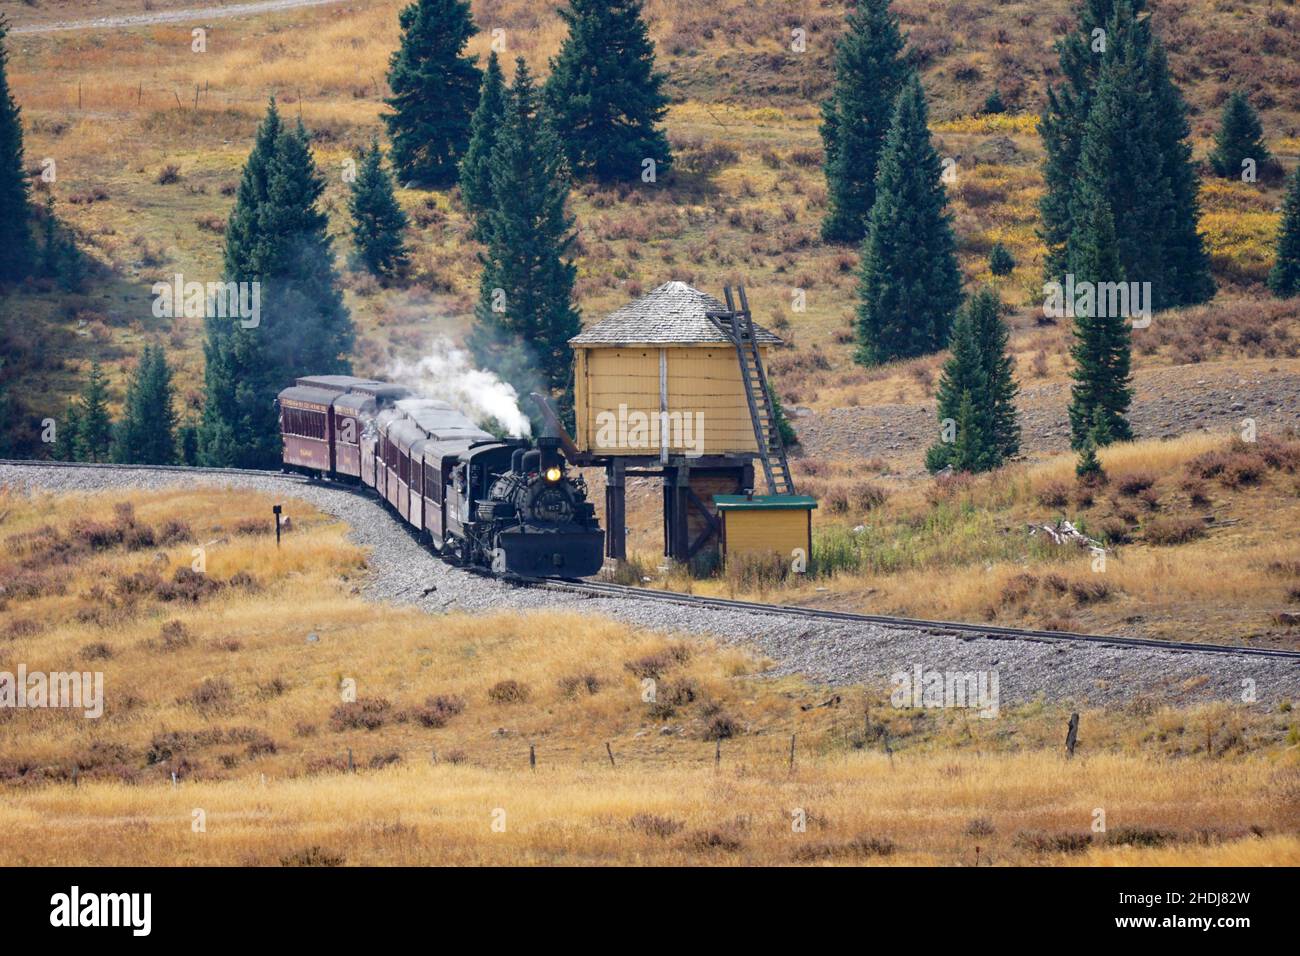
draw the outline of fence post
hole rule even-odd
[[[529,748],[529,762],[530,770],[535,772],[536,766],[536,761],[535,748],[534,744],[530,743]]]
[[[275,530],[277,547],[280,547],[281,533],[281,519],[282,507],[279,503],[273,506],[273,511],[275,523]]]
[[[1067,754],[1067,758],[1072,758],[1074,754],[1077,740],[1077,735],[1079,720],[1079,714],[1076,712],[1071,714],[1069,721],[1066,742]]]
[[[348,756],[348,772],[350,773],[355,772],[355,767],[352,749],[349,747],[347,752]]]
[[[789,771],[793,773],[795,766],[796,744],[796,735],[792,733],[790,743],[789,766]]]
[[[605,744],[609,760],[611,767],[616,767],[615,760],[610,743],[607,741]]]
[[[715,769],[720,769],[721,747],[721,740],[720,738],[716,741],[715,756]]]

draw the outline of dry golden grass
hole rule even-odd
[[[213,21],[205,54],[191,52],[189,24],[13,37],[10,79],[25,114],[29,163],[48,157],[58,161],[57,206],[95,256],[114,269],[115,280],[85,296],[22,296],[21,309],[51,332],[41,342],[51,364],[31,389],[37,418],[58,413],[91,356],[104,361],[119,392],[140,344],[161,335],[171,351],[186,405],[197,405],[202,371],[200,324],[184,317],[165,324],[149,318],[149,286],[163,275],[215,276],[222,244],[209,225],[223,222],[259,116],[271,94],[313,130],[335,234],[346,233],[340,164],[379,131],[387,60],[397,41],[397,13],[404,0]],[[674,141],[728,149],[735,156],[713,174],[688,176],[658,191],[575,189],[572,207],[580,227],[577,300],[591,320],[671,277],[712,289],[744,279],[761,321],[777,325],[801,349],[820,346],[831,365],[810,375],[776,376],[778,386],[814,408],[927,400],[933,392],[904,366],[870,373],[852,367],[847,336],[854,294],[856,251],[824,246],[817,235],[825,204],[816,107],[829,78],[830,39],[840,29],[841,7],[791,9],[784,2],[730,3],[697,9],[676,0],[650,0],[646,13],[675,97],[666,125]],[[998,286],[1009,303],[1028,311],[1041,297],[1036,205],[1042,189],[1034,115],[1052,34],[1069,4],[965,4],[955,14],[963,41],[953,45],[948,15],[922,0],[901,0],[897,7],[924,61],[941,151],[960,159],[958,183],[950,190],[963,270],[970,284],[988,282],[987,251],[997,241],[1011,249],[1020,266]],[[421,351],[436,334],[462,335],[477,291],[478,266],[465,215],[447,195],[403,192],[400,199],[412,215],[416,289],[381,289],[362,277],[346,276],[347,300],[360,330],[354,364],[362,374],[386,374],[393,360]],[[1206,183],[1207,239],[1222,274],[1234,283],[1256,281],[1268,264],[1267,239],[1279,189]],[[474,4],[481,31],[469,50],[485,56],[495,27],[506,29],[507,61],[519,53],[541,74],[564,34],[553,9],[506,0]],[[1021,369],[1043,368],[1036,378],[1062,379],[1066,337],[1029,331],[1013,343]],[[995,80],[1018,101],[1017,112],[998,116],[972,115]],[[1195,60],[1204,36],[1180,26],[1172,46],[1175,66]],[[783,52],[792,16],[809,25],[811,47],[803,58]],[[1275,87],[1284,47],[1249,66]],[[1231,11],[1203,11],[1221,38],[1241,31]],[[1283,130],[1293,105],[1276,92],[1268,129]],[[35,12],[19,9],[19,22],[77,13],[65,3]],[[159,186],[155,173],[167,162],[181,166],[182,182]],[[1213,91],[1193,78],[1187,88],[1193,102],[1214,106]],[[138,12],[131,3],[97,3],[92,13]],[[807,311],[791,311],[793,289],[806,291]],[[97,188],[108,198],[75,205],[72,200]],[[1203,153],[1209,130],[1197,126],[1198,149]],[[1167,362],[1164,353],[1137,362]]]
[[[1264,469],[1259,481],[1230,485],[1219,479],[1192,482],[1189,463],[1200,456],[1234,447],[1225,436],[1197,432],[1173,440],[1126,443],[1104,448],[1100,457],[1111,481],[1087,494],[1075,483],[1075,456],[1059,454],[1039,463],[1011,465],[994,474],[954,485],[947,494],[932,480],[912,482],[876,477],[846,462],[819,463],[816,484],[821,506],[814,514],[814,555],[836,544],[861,552],[863,566],[805,578],[792,576],[775,588],[747,589],[728,578],[693,583],[692,591],[946,620],[987,621],[1016,625],[1226,642],[1244,639],[1282,646],[1298,646],[1300,633],[1276,622],[1275,615],[1293,605],[1290,589],[1299,584],[1285,569],[1300,566],[1300,541],[1277,531],[1300,520],[1300,481],[1294,471]],[[1110,546],[1100,573],[1089,550],[1053,546],[1027,533],[1030,523],[1051,523],[1063,517]],[[1162,522],[1189,521],[1202,535],[1177,546],[1154,543]],[[868,508],[855,503],[872,488],[884,493],[883,503]],[[1132,476],[1150,477],[1150,489],[1140,493],[1126,488]],[[847,497],[849,511],[836,513],[835,503]],[[664,585],[681,588],[680,576],[668,576]],[[863,526],[858,536],[847,529]]]
[[[980,864],[1187,865],[1296,865],[1300,860],[1295,812],[1296,771],[1259,761],[1206,764],[1200,761],[1155,762],[1105,755],[1066,764],[1058,755],[897,757],[862,753],[813,761],[790,774],[776,762],[712,768],[556,767],[502,771],[470,766],[414,766],[360,774],[262,782],[255,776],[230,782],[141,787],[96,783],[15,794],[0,809],[0,845],[13,865],[236,864],[246,865],[607,864],[695,865],[814,864],[971,865]],[[1106,834],[1090,832],[1096,810],[1105,810]],[[196,809],[204,814],[204,832],[193,831]],[[806,823],[802,833],[793,824],[801,810]]]
[[[5,592],[4,620],[35,620],[38,630],[0,636],[5,659],[35,670],[102,669],[108,698],[104,718],[89,721],[57,710],[0,710],[0,853],[13,864],[754,863],[971,864],[978,844],[982,863],[1295,863],[1300,857],[1296,731],[1292,715],[1224,704],[1178,711],[1140,700],[1124,711],[1085,711],[1079,756],[1067,763],[1058,751],[1065,713],[1033,703],[986,722],[957,712],[894,710],[882,688],[823,689],[795,679],[767,680],[754,654],[700,640],[645,633],[597,616],[554,613],[428,616],[414,610],[367,603],[356,594],[365,559],[339,524],[289,500],[294,525],[278,551],[266,527],[270,500],[230,491],[180,490],[77,498],[23,498],[8,492],[0,503],[0,558],[7,583],[46,570],[49,593]],[[188,568],[194,543],[207,542],[207,575],[225,581],[244,571],[256,580],[183,607],[147,593],[122,603],[121,580],[144,565]],[[158,549],[113,545],[110,530],[126,520],[114,506],[130,500],[134,534],[175,519],[189,524],[188,538]],[[642,675],[658,674],[658,705],[642,701]],[[103,547],[44,550],[54,540],[109,542]],[[733,725],[720,746],[711,739],[720,714]],[[1108,834],[1090,832],[1096,808],[1105,809]],[[343,704],[341,687],[354,679],[359,706]],[[108,603],[121,612],[105,619],[83,613]],[[377,717],[371,730],[347,723],[364,712]],[[797,766],[789,768],[789,735],[798,735]]]

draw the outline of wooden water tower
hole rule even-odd
[[[753,492],[756,458],[772,494],[794,494],[764,371],[769,349],[783,344],[781,338],[753,323],[742,288],[738,309],[728,287],[725,303],[682,282],[668,282],[619,309],[569,341],[575,356],[575,446],[582,463],[606,467],[606,524],[607,557],[626,558],[626,477],[655,477],[663,480],[665,555],[680,561],[691,561],[717,551],[721,527],[712,496]]]

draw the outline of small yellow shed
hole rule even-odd
[[[569,341],[575,357],[575,441],[580,450],[598,456],[712,456],[757,454],[755,431],[735,344],[708,313],[725,311],[726,306],[716,298],[679,281],[670,281],[624,306]],[[755,324],[753,337],[765,364],[771,347],[782,344],[781,338]]]
[[[811,557],[811,511],[817,507],[814,497],[794,495],[714,495],[713,500],[722,520],[722,550],[724,563],[734,557],[775,553],[788,561],[802,556],[806,566]]]

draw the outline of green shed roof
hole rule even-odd
[[[808,510],[817,508],[816,500],[813,496],[787,495],[755,495],[751,497],[744,495],[715,495],[713,500],[719,510]]]

